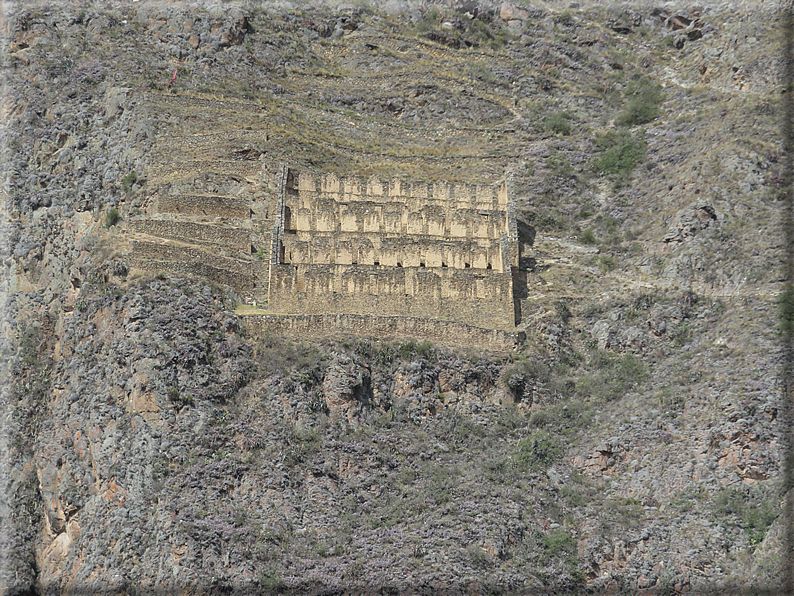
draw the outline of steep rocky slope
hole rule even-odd
[[[144,1],[120,5],[25,4],[7,7],[3,19],[3,358],[3,403],[0,584],[5,593],[215,593],[272,592],[629,593],[780,592],[789,560],[784,469],[789,404],[783,400],[782,346],[777,303],[784,281],[785,152],[781,139],[783,15],[761,4],[627,5],[612,9],[581,4],[389,1],[368,3],[185,4]],[[186,276],[131,276],[125,222],[145,204],[156,142],[172,134],[207,130],[266,129],[267,141],[249,151],[321,171],[478,181],[513,175],[528,244],[526,295],[520,312],[528,344],[511,355],[456,351],[415,341],[389,342],[340,336],[312,346],[281,337],[247,337],[235,315],[236,297],[230,289]],[[261,106],[261,117],[146,110],[157,95],[236,99]]]

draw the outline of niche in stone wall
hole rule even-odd
[[[289,206],[284,206],[284,232],[294,234],[298,232],[294,227],[291,209]]]

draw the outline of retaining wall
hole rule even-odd
[[[180,240],[188,243],[217,245],[250,253],[251,241],[251,231],[239,228],[228,228],[214,225],[200,224],[183,221],[161,220],[146,219],[129,221],[130,228],[134,231],[158,237]]]
[[[215,255],[194,248],[140,241],[133,241],[132,263],[134,267],[151,271],[164,270],[203,276],[219,283],[224,283],[242,291],[251,291],[255,286],[255,272],[252,263]]]
[[[301,337],[322,337],[346,335],[367,336],[382,340],[405,339],[417,339],[454,347],[472,346],[491,351],[512,351],[525,340],[525,335],[521,332],[486,329],[451,321],[442,321],[400,316],[387,316],[348,314],[313,314],[309,315],[246,315],[241,317],[242,325],[250,335],[256,336],[268,333],[293,335]]]
[[[332,233],[336,232],[361,233],[376,233],[395,236],[417,235],[442,237],[448,239],[497,239],[508,230],[505,210],[458,208],[453,204],[426,204],[420,199],[379,203],[372,201],[340,202],[328,197],[318,197],[314,205],[299,207],[287,200],[288,215],[285,220],[285,231],[298,233],[305,232]]]
[[[242,219],[247,219],[251,217],[251,211],[250,200],[241,198],[212,195],[167,195],[159,197],[154,203],[154,213],[194,215],[201,215]]]
[[[235,160],[187,160],[178,162],[166,162],[156,163],[151,166],[149,172],[154,179],[159,179],[176,176],[182,178],[199,175],[209,172],[224,174],[230,174],[242,177],[259,177],[262,170],[262,164],[257,161]]]

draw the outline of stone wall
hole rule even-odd
[[[323,313],[401,316],[452,320],[469,325],[506,330],[516,327],[516,313],[512,270],[518,264],[519,250],[511,234],[516,228],[510,221],[506,187],[445,183],[410,183],[397,179],[387,181],[317,174],[287,170],[282,176],[274,249],[269,281],[269,308],[275,312],[299,314]]]
[[[436,319],[448,319],[492,329],[510,329],[516,326],[511,274],[470,270],[464,271],[447,268],[405,268],[301,264],[297,265],[278,265],[273,268],[269,306],[271,311],[285,313],[351,313],[422,317]]]
[[[476,346],[481,349],[493,351],[512,351],[526,339],[523,332],[506,331],[481,328],[451,321],[443,321],[411,317],[350,314],[310,314],[306,315],[248,315],[241,317],[243,326],[250,335],[255,336],[267,333],[294,335],[300,337],[321,337],[347,335],[376,337],[381,340],[410,339],[417,339],[447,346]]]
[[[153,271],[167,270],[187,274],[199,275],[220,283],[224,283],[242,291],[249,291],[255,288],[255,275],[254,264],[249,262],[215,255],[198,249],[161,243],[141,241],[135,240],[133,244],[132,263],[135,268]]]
[[[377,234],[382,237],[428,236],[449,239],[483,239],[498,240],[501,234],[507,231],[506,214],[504,210],[456,208],[454,204],[438,205],[415,199],[402,202],[377,203],[373,201],[361,201],[346,203],[321,197],[308,207],[289,206],[289,216],[285,222],[285,232],[336,233]]]
[[[244,177],[257,177],[261,171],[261,163],[257,161],[243,160],[190,160],[178,162],[162,162],[153,164],[150,168],[150,175],[156,178],[165,179],[176,177],[184,178],[190,176],[197,176],[206,172],[211,172],[234,175]]]
[[[164,110],[185,124],[177,131],[159,136],[155,149],[157,157],[147,174],[157,192],[150,199],[143,217],[127,220],[128,229],[133,235],[133,267],[197,274],[234,287],[245,301],[255,300],[273,313],[296,316],[277,323],[300,332],[312,320],[328,333],[342,325],[376,334],[383,330],[410,336],[440,338],[451,333],[462,333],[466,344],[491,341],[503,348],[504,340],[483,339],[486,329],[501,330],[494,337],[515,328],[517,312],[513,285],[520,257],[509,176],[501,185],[412,181],[323,174],[295,169],[263,159],[269,153],[267,131],[256,129],[255,122],[263,107],[251,103],[153,94],[145,100],[150,109]],[[248,118],[248,126],[227,130],[216,124],[231,113]]]
[[[131,230],[162,238],[173,239],[191,243],[217,245],[250,253],[251,243],[251,231],[243,228],[229,228],[216,225],[200,224],[187,221],[182,221],[151,219],[144,219],[140,220],[132,220],[129,225]]]
[[[375,178],[366,179],[356,176],[339,177],[332,174],[317,174],[309,172],[291,172],[291,179],[287,185],[296,190],[307,205],[319,195],[338,197],[339,202],[347,202],[360,200],[380,202],[403,202],[410,199],[420,199],[426,203],[435,202],[454,205],[459,208],[492,209],[506,210],[507,202],[506,187],[502,186],[441,182],[428,183],[424,182],[409,182],[399,179],[382,180]]]
[[[318,264],[373,265],[392,267],[435,267],[465,270],[472,269],[489,269],[502,270],[502,249],[500,240],[467,240],[456,242],[424,235],[405,236],[382,234],[329,233],[324,232],[312,234],[285,234],[282,238],[284,253],[283,262],[291,264],[310,263]]]
[[[160,197],[154,202],[153,209],[154,213],[189,215],[203,215],[213,217],[220,217],[245,219],[251,216],[250,200],[242,198],[208,195],[166,195]]]

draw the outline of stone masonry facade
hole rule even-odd
[[[440,335],[459,324],[463,344],[475,339],[477,329],[514,333],[518,310],[514,282],[521,254],[509,179],[497,185],[411,181],[322,174],[268,162],[264,156],[237,151],[247,158],[180,160],[179,165],[165,158],[154,164],[148,174],[153,190],[142,213],[126,221],[132,249],[131,262],[136,269],[198,275],[233,287],[245,302],[254,303],[270,317],[296,317],[295,323],[275,325],[281,329],[305,329],[308,324],[330,329],[338,321],[354,322],[352,333],[364,334],[368,331],[423,329],[437,321]],[[203,147],[213,135],[194,134],[160,140],[159,155],[170,155],[181,147]],[[265,137],[264,133],[241,132],[240,145],[254,135]],[[403,323],[388,323],[389,318],[406,318]],[[234,144],[234,135],[225,135],[228,143]]]

